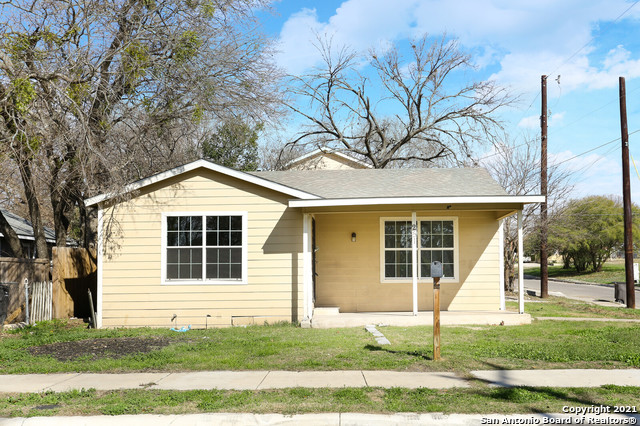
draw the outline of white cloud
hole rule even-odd
[[[459,38],[464,47],[473,51],[477,64],[481,67],[499,64],[499,69],[491,78],[520,92],[534,92],[539,90],[540,75],[550,73],[561,74],[561,93],[565,94],[578,88],[597,89],[616,86],[619,74],[629,78],[640,77],[640,61],[621,45],[612,49],[603,61],[592,63],[587,59],[596,46],[592,38],[600,22],[611,22],[631,5],[624,0],[595,0],[587,2],[580,0],[520,0],[516,2],[500,0],[459,0],[454,3],[444,0],[345,0],[327,21],[321,22],[314,10],[305,9],[292,15],[283,27],[280,35],[281,47],[280,63],[291,73],[299,73],[317,64],[320,58],[312,44],[315,39],[314,33],[332,35],[335,45],[345,45],[361,50],[428,32],[433,35],[444,33]],[[640,18],[640,7],[633,7],[624,18]],[[560,95],[558,88],[550,87],[550,97]]]

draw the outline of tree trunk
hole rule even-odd
[[[33,177],[30,165],[29,160],[24,160],[19,163],[19,168],[23,183],[26,197],[29,208],[31,221],[35,240],[36,253],[36,257],[42,259],[47,259],[49,258],[47,245],[42,222],[39,202],[38,201]]]
[[[0,231],[4,236],[5,240],[9,245],[14,257],[22,258],[26,257],[23,250],[18,236],[10,225],[1,210],[0,212]]]

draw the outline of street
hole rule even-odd
[[[549,291],[550,295],[555,295],[551,293],[561,293],[565,297],[589,302],[606,303],[610,306],[625,306],[619,303],[614,303],[614,286],[582,284],[569,283],[549,280]],[[525,279],[524,282],[525,291],[535,291],[539,296],[540,288],[540,279]],[[640,299],[640,290],[636,289],[636,307]]]

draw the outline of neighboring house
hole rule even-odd
[[[35,240],[32,225],[30,221],[12,213],[6,210],[2,209],[2,213],[19,238],[25,255],[30,258],[35,258],[36,254],[35,245]],[[5,240],[4,236],[0,231],[0,257],[15,257],[9,245]],[[55,244],[55,232],[51,229],[47,227],[44,227],[44,231],[47,244],[49,251],[49,259],[51,256],[51,249]]]
[[[338,151],[320,148],[301,156],[289,162],[284,168],[288,170],[325,170],[348,169],[368,169],[373,167],[370,164]]]
[[[282,321],[311,321],[314,307],[338,307],[340,312],[432,310],[430,261],[440,260],[444,267],[440,302],[443,310],[498,311],[501,307],[501,218],[520,212],[525,204],[543,202],[544,196],[510,196],[482,169],[413,169],[311,170],[245,173],[200,160],[136,182],[123,189],[124,196],[105,194],[86,200],[86,206],[98,206],[98,279],[97,326],[116,327],[190,325],[194,327],[234,325]],[[419,267],[413,269],[413,257]]]

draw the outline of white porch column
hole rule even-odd
[[[518,287],[519,313],[524,313],[524,284],[523,261],[523,217],[522,210],[518,210],[517,214],[518,236]]]
[[[312,237],[311,233],[312,227],[312,218],[310,214],[304,212],[303,217],[303,315],[305,320],[311,320],[313,313],[313,298],[312,294],[313,288],[312,265]]]
[[[500,291],[500,310],[506,310],[505,299],[505,284],[504,273],[505,269],[504,248],[504,218],[499,221],[499,259],[499,267],[500,275],[499,279]]]
[[[416,212],[412,212],[412,223],[411,238],[412,260],[412,278],[413,300],[413,315],[416,316],[418,315],[418,260],[417,237],[417,219]]]

